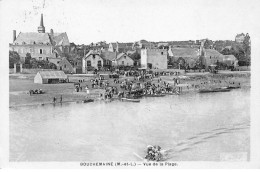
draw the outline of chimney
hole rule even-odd
[[[13,43],[16,39],[16,30],[13,30]]]

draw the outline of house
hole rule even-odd
[[[204,54],[203,59],[204,57],[203,64],[205,65],[206,69],[209,65],[216,64],[219,62],[223,62],[224,56],[225,55],[223,55],[217,51],[213,49],[204,49]]]
[[[63,53],[68,51],[70,45],[68,37],[66,33],[54,33],[52,28],[49,33],[45,33],[45,28],[43,22],[43,14],[41,14],[41,18],[40,25],[38,28],[38,32],[20,32],[16,38],[16,30],[13,31],[13,41],[14,42],[9,45],[9,49],[12,51],[17,51],[20,56],[22,61],[24,61],[27,53],[30,53],[32,58],[34,58],[37,60],[47,60],[47,61],[51,58],[59,58],[59,56]]]
[[[66,57],[61,58],[63,59],[58,63],[58,69],[64,71],[66,73],[75,73],[74,70],[74,68],[72,64],[68,61]]]
[[[112,62],[112,65],[117,66],[133,66],[134,64],[134,60],[131,58],[125,53],[121,53],[117,55],[116,60],[115,58]]]
[[[39,71],[34,78],[34,83],[47,84],[58,83],[63,82],[67,82],[68,80],[68,78],[66,74],[62,71]]]
[[[82,73],[86,73],[86,71],[94,69],[98,69],[102,68],[102,67],[107,65],[110,66],[111,62],[112,61],[103,57],[105,56],[101,55],[101,52],[93,50],[90,50],[86,55],[86,56],[82,58]]]
[[[167,69],[167,50],[165,49],[141,49],[141,66],[142,68],[159,69]]]
[[[238,59],[233,55],[224,55],[223,63],[224,63],[229,66],[234,66],[234,67],[238,66]]]
[[[169,58],[171,58],[171,61],[179,64],[186,65],[186,64],[191,68],[195,66],[198,61],[200,57],[200,50],[196,48],[179,48],[173,47],[175,48],[169,48],[168,53]]]
[[[104,50],[103,50],[100,55],[104,60],[105,58],[105,61],[104,66],[106,67],[110,67],[114,64],[113,63],[112,61],[116,59],[117,53],[118,52],[112,52]]]

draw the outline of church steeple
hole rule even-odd
[[[43,14],[41,14],[41,18],[40,25],[38,28],[38,32],[41,33],[45,33],[45,28],[43,22]]]

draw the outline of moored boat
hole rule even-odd
[[[94,99],[86,99],[81,102],[83,103],[94,102]]]
[[[140,100],[138,99],[125,98],[121,98],[122,101],[133,102],[140,102]]]
[[[242,87],[239,86],[228,86],[227,89],[238,89]]]
[[[231,91],[231,89],[225,88],[216,88],[212,89],[201,89],[200,88],[199,93],[204,93],[217,92],[227,92]]]
[[[147,94],[145,95],[143,96],[145,97],[163,97],[167,94]]]

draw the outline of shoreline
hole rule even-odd
[[[77,92],[74,91],[74,83],[58,84],[34,84],[30,74],[28,77],[26,74],[21,74],[16,77],[9,75],[9,81],[10,85],[9,92],[9,108],[23,107],[30,106],[42,106],[50,104],[53,104],[52,99],[54,96],[58,98],[56,104],[60,104],[59,99],[60,95],[62,95],[63,99],[62,103],[66,104],[69,103],[79,103],[85,100],[88,96],[84,88],[83,91]],[[222,72],[218,74],[202,73],[188,73],[179,76],[180,84],[185,85],[183,88],[182,93],[198,93],[199,89],[211,87],[222,87],[232,85],[236,85],[240,84],[241,88],[240,89],[251,89],[251,72],[228,72],[222,73]],[[40,88],[44,91],[47,93],[40,95],[33,95],[31,96],[27,94],[28,90],[33,87],[36,88]],[[159,76],[162,80],[164,82],[171,84],[175,76]],[[127,79],[129,80],[133,80],[133,77],[120,77],[119,81]],[[86,85],[90,86],[90,79],[81,84],[82,86]],[[120,86],[113,83],[113,79],[108,79],[112,86]],[[158,84],[158,78],[154,78],[152,83]],[[23,86],[21,88],[15,87],[21,85]],[[68,76],[72,79],[73,79],[73,76]],[[97,101],[95,97],[95,101]]]

